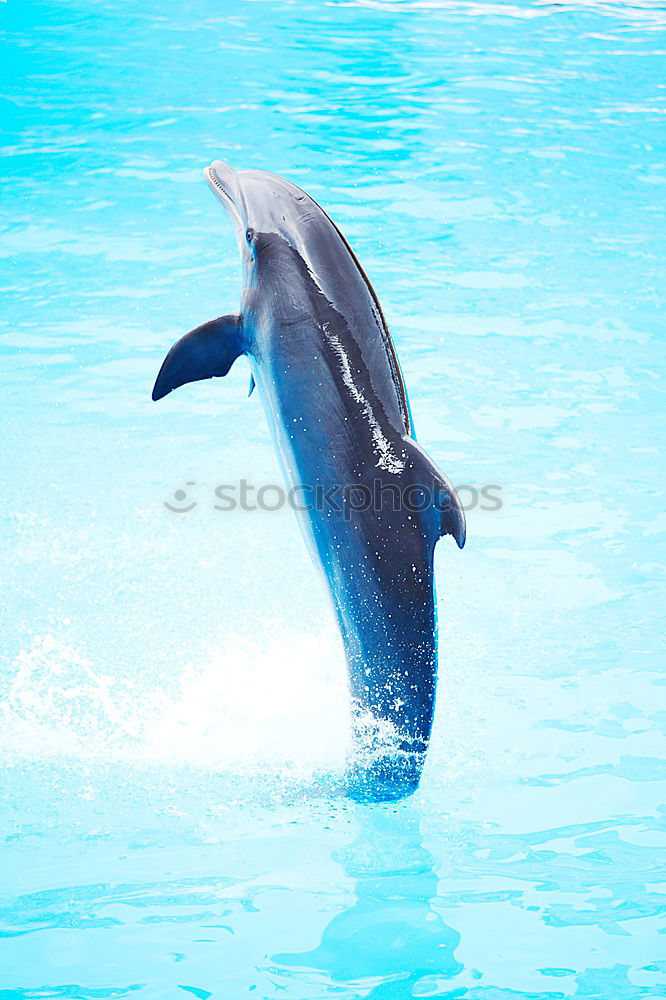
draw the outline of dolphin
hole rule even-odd
[[[461,549],[465,541],[465,515],[453,486],[416,441],[403,377],[379,301],[353,250],[333,221],[309,195],[288,180],[261,170],[236,170],[219,160],[203,170],[205,179],[234,225],[243,265],[241,310],[209,321],[186,334],[168,351],[151,394],[156,401],[184,383],[226,375],[239,355],[247,355],[252,370],[250,392],[257,386],[286,479],[297,495],[303,533],[324,575],[344,644],[352,703],[353,748],[347,772],[347,794],[361,801],[397,800],[418,788],[431,732],[437,675],[437,631],[433,555],[437,539],[450,533]]]

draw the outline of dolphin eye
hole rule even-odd
[[[254,236],[254,230],[250,228],[249,227],[246,231],[245,235],[247,243],[250,244],[252,243]]]

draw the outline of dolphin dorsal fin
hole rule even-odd
[[[449,534],[453,536],[460,549],[464,547],[466,536],[466,527],[465,514],[455,489],[447,477],[413,438],[403,437],[409,456],[413,481],[427,491],[432,498],[436,538]]]
[[[192,330],[175,343],[165,358],[153,388],[152,399],[159,400],[176,388],[190,382],[226,375],[235,361],[246,349],[243,339],[241,316],[235,313],[213,319]]]

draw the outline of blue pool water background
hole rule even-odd
[[[296,2],[191,0],[181,4],[12,0],[0,6],[3,152],[0,193],[3,381],[0,894],[0,994],[1,998],[394,998],[438,996],[484,1000],[665,997],[664,860],[663,490],[666,11],[653,3]],[[234,238],[201,178],[201,168],[216,157],[285,174],[311,192],[341,225],[376,286],[404,369],[419,439],[457,484],[501,486],[501,511],[469,510],[466,550],[439,545],[440,685],[435,731],[421,791],[399,806],[358,806],[341,797],[339,783],[349,733],[343,657],[328,607],[290,512],[216,512],[214,487],[244,478],[258,486],[281,481],[265,421],[242,362],[224,380],[193,385],[154,405],[152,381],[171,341],[206,318],[237,308],[241,278]],[[166,509],[178,489],[198,504],[188,515]]]

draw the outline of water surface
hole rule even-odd
[[[299,2],[190,0],[181,4],[12,0],[1,8],[3,146],[0,193],[3,385],[1,768],[0,995],[4,998],[391,998],[443,996],[476,1000],[664,997],[666,992],[663,884],[665,778],[663,649],[663,343],[666,13],[654,3]],[[226,380],[194,384],[153,405],[149,391],[167,347],[186,330],[239,304],[240,272],[233,235],[200,176],[215,157],[284,174],[310,191],[340,224],[376,286],[403,366],[419,439],[459,487],[499,486],[501,510],[468,510],[468,545],[462,553],[447,539],[437,547],[441,674],[435,731],[421,792],[401,805],[362,807],[341,798],[339,783],[349,731],[343,657],[329,611],[291,512],[220,512],[213,492],[220,483],[279,483],[277,464],[257,397],[247,400],[248,370],[239,362]]]

